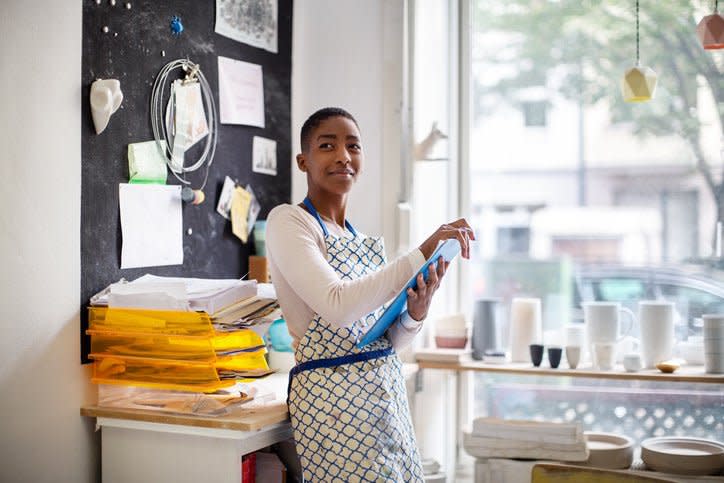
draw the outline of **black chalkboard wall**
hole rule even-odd
[[[87,306],[92,295],[121,278],[132,280],[146,273],[167,276],[222,278],[240,277],[247,272],[248,256],[253,253],[252,241],[244,246],[232,233],[230,223],[215,211],[224,178],[227,174],[243,186],[250,183],[262,207],[259,219],[265,219],[270,209],[278,204],[289,202],[291,194],[291,176],[289,164],[291,145],[290,107],[292,0],[278,0],[278,54],[242,43],[215,33],[215,0],[117,0],[114,6],[108,1],[83,0],[82,89],[81,303],[81,360],[88,363],[89,339],[85,334],[87,326]],[[218,112],[218,86],[217,55],[262,65],[265,103],[265,128],[219,124],[217,147],[205,192],[207,201],[198,206],[183,204],[184,265],[120,270],[120,260],[122,243],[118,199],[118,184],[128,182],[127,144],[153,140],[149,109],[152,86],[159,70],[172,59],[187,58],[199,65],[212,88]],[[114,78],[119,80],[124,97],[121,107],[111,118],[107,128],[99,135],[95,134],[88,100],[91,83],[98,78]],[[277,141],[277,176],[272,176],[251,172],[252,139],[256,134]],[[179,16],[185,30],[178,36],[172,35],[169,25],[174,16]],[[194,189],[199,186],[204,172],[203,168],[186,176]],[[168,184],[180,184],[169,172]],[[181,71],[177,68],[168,79],[180,77]]]

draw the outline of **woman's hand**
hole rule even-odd
[[[474,232],[465,219],[461,218],[451,223],[440,226],[419,248],[426,259],[430,257],[440,242],[449,239],[454,238],[458,240],[460,244],[462,257],[468,259],[470,255],[469,245],[470,240],[475,240]]]
[[[426,318],[433,295],[439,286],[442,278],[446,271],[448,264],[441,256],[436,267],[431,263],[428,268],[429,275],[426,282],[420,273],[417,278],[417,285],[416,289],[410,288],[407,291],[407,311],[411,318],[417,321],[420,321]]]

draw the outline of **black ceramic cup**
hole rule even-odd
[[[562,347],[549,347],[547,350],[550,367],[554,369],[558,367],[561,361],[562,353]]]
[[[544,349],[544,346],[540,344],[531,344],[529,345],[531,360],[535,367],[539,367],[542,361]]]

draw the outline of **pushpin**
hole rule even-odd
[[[194,199],[192,202],[193,205],[198,205],[202,203],[205,199],[205,195],[203,191],[201,190],[194,190]]]
[[[171,32],[173,35],[178,37],[183,32],[184,28],[184,27],[179,16],[173,16],[170,25]]]
[[[104,26],[102,29],[103,33],[107,33],[109,32],[109,28],[108,26]]]
[[[190,202],[194,201],[195,197],[194,191],[189,187],[183,187],[182,190],[181,195],[182,201],[186,202]]]
[[[189,235],[189,236],[193,234],[193,232],[192,228],[189,227],[187,230],[187,235]]]

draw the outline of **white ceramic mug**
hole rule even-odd
[[[660,362],[670,359],[673,353],[674,337],[674,303],[661,300],[654,301],[639,301],[639,318],[641,337],[641,355],[644,368],[653,368]]]
[[[537,298],[513,298],[511,303],[510,330],[511,362],[526,362],[530,361],[529,348],[529,344],[542,343],[542,333],[541,300]]]
[[[593,344],[598,343],[616,343],[621,341],[628,335],[635,323],[636,318],[632,311],[622,306],[617,302],[586,302],[582,304],[584,311],[584,319],[589,346],[591,347],[591,354],[594,355]],[[625,330],[621,331],[620,315],[623,311],[629,318],[629,323]]]
[[[596,342],[592,344],[593,364],[595,368],[601,370],[609,370],[613,369],[616,356],[616,346],[615,342]]]

